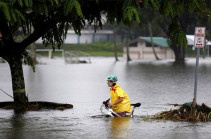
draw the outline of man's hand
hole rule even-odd
[[[110,108],[115,105],[121,103],[123,101],[123,97],[119,97],[119,99],[114,103],[113,104],[109,103],[108,104],[109,109]]]
[[[111,108],[113,105],[114,104],[108,103],[108,108]]]

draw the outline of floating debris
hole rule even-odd
[[[26,105],[26,110],[30,111],[33,110],[31,111],[35,110],[34,111],[43,109],[47,109],[62,110],[69,109],[73,108],[73,105],[69,104],[56,103],[52,102],[34,101],[36,102],[28,102],[27,107]],[[14,109],[14,102],[0,102],[0,108],[5,109]]]
[[[180,106],[180,108],[172,110],[172,109],[169,111],[165,111],[154,115],[152,119],[170,120],[177,121],[190,121],[194,122],[199,121],[204,122],[211,121],[211,108],[204,104],[204,103],[201,105],[196,105],[195,112],[193,109],[193,102],[188,102],[190,103],[180,104],[171,104],[169,105]]]

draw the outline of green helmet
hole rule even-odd
[[[118,81],[117,76],[112,75],[110,76],[106,79],[107,81],[116,82]]]

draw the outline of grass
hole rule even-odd
[[[114,44],[109,42],[104,42],[106,43],[99,43],[83,44],[63,44],[60,48],[66,51],[81,51],[87,53],[91,56],[114,56],[114,50],[113,52],[114,46]],[[46,47],[41,44],[38,44],[36,45],[37,49],[52,49],[50,46]],[[123,56],[123,48],[118,48],[117,51],[117,55],[119,56]],[[53,52],[52,56],[62,56],[62,53],[60,52]],[[39,54],[43,56],[48,56],[48,52],[36,52]],[[119,43],[118,45],[120,45]],[[57,47],[56,49],[58,49]]]
[[[89,52],[85,52],[92,56],[114,56],[114,52],[110,52],[100,51],[87,51]],[[123,56],[123,52],[118,52],[117,55],[119,56]]]
[[[49,53],[47,52],[36,52],[36,54],[41,56],[48,57],[49,55]],[[52,56],[62,57],[62,53],[60,52],[54,52],[53,51]]]
[[[114,52],[99,51],[86,51],[88,52],[84,51],[82,51],[90,55],[91,56],[101,56],[110,57],[114,56]],[[52,56],[62,57],[62,53],[60,52],[54,52],[53,51]],[[38,52],[36,53],[42,56],[48,57],[48,52]],[[123,52],[118,52],[117,55],[119,56],[123,56]]]

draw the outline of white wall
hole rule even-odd
[[[144,42],[138,42],[138,46],[136,47],[129,47],[129,50],[130,54],[129,54],[131,59],[137,60],[138,59],[150,60],[154,60],[156,59],[154,55],[152,47],[148,47],[144,46],[147,44]],[[174,59],[174,55],[173,51],[169,48],[158,47],[154,47],[155,49],[155,51],[157,55],[160,59]],[[124,47],[123,51],[124,53],[123,52],[123,57],[126,58],[126,47]]]
[[[67,34],[66,38],[64,42],[66,44],[79,44],[77,43],[83,44],[97,42],[106,42],[108,41],[113,42],[113,31],[111,30],[100,30],[95,33],[93,30],[82,30],[81,32],[81,36],[76,35],[74,31],[73,30],[69,30]],[[117,36],[116,40],[118,41],[116,42],[119,42],[121,38],[119,37],[121,36]],[[42,43],[41,37],[40,39],[35,42],[37,43]]]

